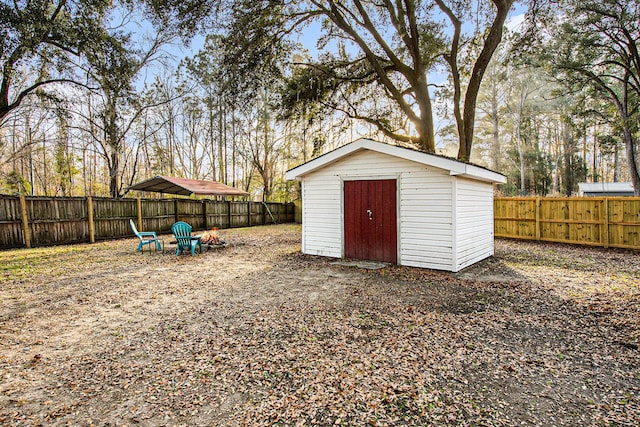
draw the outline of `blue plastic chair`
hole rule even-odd
[[[162,248],[161,243],[155,232],[139,232],[136,227],[134,221],[130,218],[130,226],[134,234],[138,237],[140,241],[138,246],[136,250],[138,251],[142,251],[145,245],[150,245],[155,242],[156,244],[156,249],[161,252]]]
[[[194,256],[196,247],[199,248],[199,252],[202,253],[202,244],[200,236],[191,236],[192,226],[185,222],[180,221],[172,224],[171,230],[177,242],[176,255],[180,255],[185,249],[189,249],[192,256]]]

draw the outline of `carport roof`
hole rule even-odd
[[[163,176],[155,176],[155,177],[138,183],[128,188],[127,191],[133,190],[157,192],[161,193],[183,195],[187,196],[194,195],[210,195],[233,196],[248,196],[248,193],[215,181],[196,180],[183,178]]]

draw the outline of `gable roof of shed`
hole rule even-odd
[[[362,138],[343,146],[287,171],[286,176],[287,180],[299,179],[359,151],[369,150],[449,171],[449,174],[492,183],[506,183],[506,176],[482,167],[462,162],[445,157],[432,154]]]

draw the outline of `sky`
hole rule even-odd
[[[170,46],[166,47],[165,51],[173,57],[172,65],[175,69],[183,58],[195,55],[202,48],[205,39],[204,35],[197,35],[185,46],[180,40]],[[317,43],[321,32],[321,24],[318,22],[313,22],[301,31],[295,40],[301,44],[307,51],[315,60],[321,52],[317,47]],[[518,31],[524,22],[526,9],[522,6],[516,6],[512,11],[506,23],[506,27],[512,31]],[[440,69],[430,72],[428,76],[428,81],[433,84],[439,84],[445,82],[449,76],[447,72],[442,66]],[[142,81],[140,85],[144,84],[145,79],[148,83],[153,79],[155,74],[166,74],[166,71],[159,67],[148,71],[145,76],[141,76]],[[441,128],[450,124],[451,120],[447,120],[437,116],[437,109],[435,113],[436,132]],[[152,27],[138,24],[139,31],[149,31]],[[328,44],[325,49],[330,51],[336,49],[336,44]],[[439,140],[438,148],[443,150],[445,142]],[[356,51],[355,46],[352,50]]]

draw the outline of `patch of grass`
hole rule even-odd
[[[75,246],[61,246],[55,247],[29,249],[23,249],[0,252],[0,283],[4,283],[12,280],[32,277],[41,274],[45,274],[49,272],[52,264],[59,260],[60,256],[78,251]]]
[[[0,251],[0,285],[11,281],[27,279],[40,276],[51,277],[69,270],[72,262],[82,260],[85,264],[88,257],[92,257],[95,249],[102,243],[97,245],[72,245],[56,246],[28,249],[19,249],[4,251]],[[100,262],[95,257],[91,261]]]

